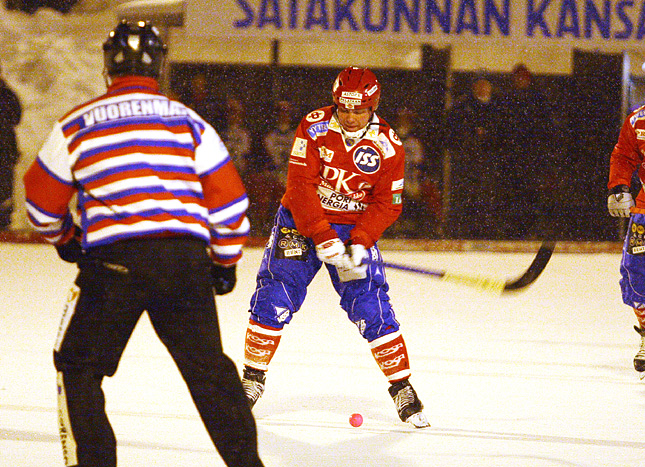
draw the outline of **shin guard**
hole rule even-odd
[[[378,365],[390,383],[400,381],[408,378],[411,374],[408,358],[407,349],[401,333],[398,331],[381,337],[370,342],[371,351]]]
[[[266,371],[270,362],[276,351],[280,341],[283,330],[261,325],[249,319],[245,340],[244,362],[246,366],[262,371]]]

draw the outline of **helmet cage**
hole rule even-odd
[[[158,78],[160,74],[164,58],[167,52],[167,47],[162,41],[158,30],[149,22],[140,21],[132,25],[126,20],[122,20],[120,24],[111,32],[103,45],[105,69],[109,76],[117,76],[134,75]]]
[[[336,106],[344,109],[355,110],[369,108],[374,112],[377,108],[380,100],[381,86],[373,72],[366,68],[348,67],[342,71],[337,77],[332,88],[333,101]]]

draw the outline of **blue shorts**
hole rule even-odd
[[[313,240],[297,232],[291,212],[281,206],[276,215],[273,229],[258,272],[256,289],[251,299],[251,319],[261,324],[279,329],[291,321],[293,314],[299,310],[305,299],[307,288],[323,264],[317,257]],[[346,312],[349,319],[356,324],[362,336],[369,342],[382,336],[399,330],[399,324],[396,320],[390,302],[384,267],[380,264],[372,263],[368,266],[366,278],[347,282],[341,282],[335,267],[326,264],[333,286],[340,297],[340,306]],[[346,242],[354,225],[332,224],[340,239]],[[379,248],[375,244],[370,250],[371,257],[381,259]]]
[[[645,303],[645,214],[636,213],[631,216],[628,226],[628,230],[623,247],[623,252],[620,270],[622,276],[620,282],[622,293],[623,302],[626,304],[635,308],[642,308]]]

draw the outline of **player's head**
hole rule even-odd
[[[373,72],[366,68],[360,68],[351,66],[346,68],[339,73],[333,85],[332,92],[334,104],[338,108],[352,110],[356,110],[368,108],[373,112],[377,109],[379,102],[381,90],[381,86]]]
[[[511,74],[513,83],[515,87],[520,89],[524,89],[530,86],[532,82],[532,75],[527,66],[522,63],[516,65],[513,69]]]
[[[335,112],[341,127],[346,135],[353,139],[361,137],[359,133],[366,130],[379,103],[381,86],[373,72],[365,68],[349,67],[339,73],[334,83],[332,90]]]
[[[492,83],[488,80],[486,76],[482,75],[478,75],[473,81],[471,85],[472,93],[474,97],[478,100],[483,103],[488,103],[492,99],[493,89]]]
[[[140,21],[135,23],[130,23],[123,19],[109,35],[103,46],[105,70],[109,77],[132,75],[143,76],[158,78],[160,74],[167,48],[161,39],[158,30],[149,22]]]

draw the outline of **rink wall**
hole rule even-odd
[[[457,240],[394,239],[383,239],[379,241],[379,245],[382,250],[401,251],[483,251],[513,253],[518,252],[536,252],[540,245],[540,241],[536,240],[518,241]],[[563,241],[557,243],[555,253],[620,253],[622,249],[622,243],[618,242]],[[7,243],[46,243],[39,234],[29,230],[15,230],[13,231],[0,232],[0,242]],[[248,247],[262,247],[267,243],[267,238],[259,237],[251,237],[247,243]]]

